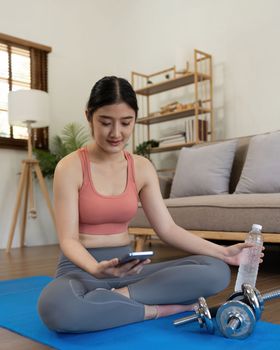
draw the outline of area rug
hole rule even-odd
[[[42,275],[28,278],[0,281],[0,326],[56,349],[65,350],[122,350],[126,349],[133,350],[164,349],[185,349],[208,350],[217,349],[238,350],[280,349],[280,325],[275,325],[267,322],[259,321],[253,334],[245,340],[234,340],[225,338],[217,333],[213,335],[207,334],[206,329],[200,329],[197,323],[190,324],[178,327],[173,326],[172,321],[188,314],[179,314],[155,320],[141,322],[104,331],[80,334],[60,334],[50,331],[40,320],[36,307],[38,297],[43,287],[53,279]]]

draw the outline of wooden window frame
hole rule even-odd
[[[0,33],[0,42],[4,44],[25,49],[30,51],[31,73],[31,88],[42,90],[48,92],[47,70],[48,66],[47,61],[48,54],[52,51],[51,47],[43,45],[26,40],[15,37],[2,33]],[[13,139],[13,129],[11,125],[11,137],[0,137],[0,148],[16,149],[21,150],[27,150],[27,141],[23,139]],[[44,66],[44,72],[42,72],[41,66]],[[45,134],[49,135],[48,134],[48,127]],[[9,66],[9,71],[11,68]],[[11,82],[10,87],[11,89]],[[10,73],[9,76],[10,79]]]

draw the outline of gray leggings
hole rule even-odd
[[[227,287],[230,281],[230,270],[227,264],[220,260],[212,257],[199,255],[182,258],[175,260],[145,265],[140,273],[132,276],[98,279],[78,267],[61,254],[58,265],[55,279],[48,284],[43,290],[38,301],[38,310],[42,320],[49,328],[58,332],[68,332],[75,333],[88,332],[106,329],[144,320],[144,304],[150,305],[169,304],[190,304],[196,302],[198,297],[202,296],[207,297],[217,293]],[[131,246],[108,248],[87,248],[88,252],[98,261],[121,257],[132,250]],[[128,286],[130,299],[110,289],[118,288]]]

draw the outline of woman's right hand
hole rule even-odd
[[[149,259],[147,259],[143,261],[138,260],[134,260],[124,264],[120,265],[119,263],[119,259],[117,258],[113,258],[115,259],[101,261],[95,265],[92,275],[93,275],[98,278],[118,277],[122,277],[130,275],[138,274],[142,270],[144,265],[148,264],[152,261]]]

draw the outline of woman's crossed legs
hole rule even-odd
[[[191,309],[199,296],[207,297],[225,289],[230,280],[230,268],[222,261],[212,257],[197,255],[175,260],[145,265],[139,274],[119,278],[99,279],[77,268],[55,279],[46,286],[42,292],[38,304],[38,310],[42,319],[50,329],[60,332],[72,332],[76,333],[93,331],[111,328],[151,318],[160,317]]]

